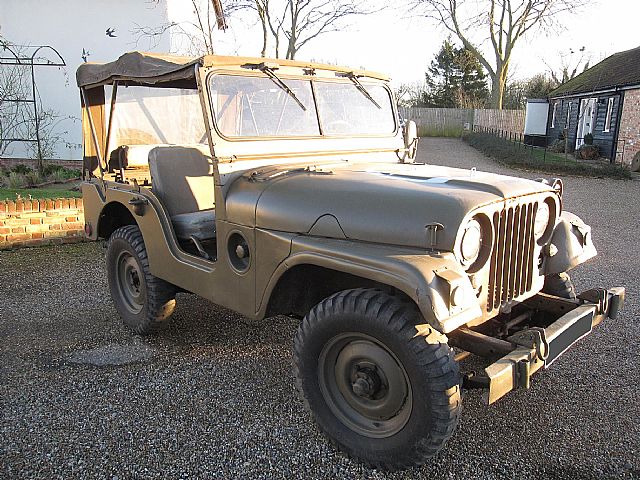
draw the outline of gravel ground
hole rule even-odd
[[[122,327],[107,292],[102,247],[96,243],[0,253],[0,478],[303,478],[505,478],[640,478],[640,440],[638,386],[640,335],[636,271],[640,270],[638,182],[573,177],[566,179],[565,206],[591,223],[600,255],[572,275],[578,287],[625,285],[628,289],[627,307],[617,320],[608,320],[547,370],[534,376],[531,390],[513,392],[493,406],[485,407],[477,390],[466,393],[464,415],[456,433],[439,456],[420,469],[390,474],[367,469],[332,449],[317,431],[298,397],[292,376],[290,347],[297,322],[284,317],[271,318],[258,325],[249,325],[235,314],[193,296],[179,295],[177,312],[169,329],[156,338],[136,338]],[[420,157],[430,162],[532,177],[541,175],[507,171],[455,139],[422,139]]]

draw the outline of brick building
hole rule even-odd
[[[635,171],[640,170],[640,47],[612,55],[552,91],[549,96],[549,113],[547,127],[547,134],[550,143],[559,138],[566,132],[572,149],[577,148],[584,143],[584,137],[588,134],[593,135],[593,144],[599,146],[602,157],[630,166]]]

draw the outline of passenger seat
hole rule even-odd
[[[149,154],[149,166],[152,182],[152,191],[162,202],[167,210],[172,222],[175,233],[179,240],[192,241],[202,256],[209,258],[202,246],[203,241],[216,239],[214,181],[212,171],[212,162],[210,157],[204,155],[199,148],[180,146],[159,146],[152,149]]]

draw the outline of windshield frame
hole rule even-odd
[[[242,142],[284,140],[324,140],[354,138],[394,138],[397,134],[399,126],[397,111],[392,91],[387,81],[369,77],[359,77],[361,82],[365,88],[369,85],[381,86],[385,89],[389,103],[393,122],[393,130],[387,133],[359,134],[325,134],[317,100],[315,82],[330,83],[338,83],[346,85],[352,85],[354,89],[358,88],[346,77],[318,77],[314,75],[288,74],[277,72],[278,77],[283,80],[302,80],[310,83],[317,120],[320,134],[305,135],[251,136],[228,136],[221,131],[217,123],[213,103],[214,97],[211,93],[211,82],[213,76],[234,76],[247,77],[270,78],[262,72],[252,70],[244,71],[221,69],[217,69],[207,74],[205,83],[208,100],[208,107],[211,112],[212,129],[220,138],[230,142]]]

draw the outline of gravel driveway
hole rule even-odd
[[[624,285],[629,289],[626,308],[616,321],[609,320],[545,371],[534,376],[531,391],[515,391],[493,406],[485,407],[477,390],[466,393],[464,415],[456,433],[441,454],[421,469],[389,475],[364,468],[334,450],[319,434],[298,397],[292,376],[290,347],[297,322],[283,316],[251,326],[235,314],[190,295],[179,295],[177,312],[169,329],[156,338],[136,338],[122,327],[108,295],[102,247],[95,243],[0,253],[0,478],[187,478],[505,478],[640,478],[640,405],[639,396],[640,336],[637,273],[640,269],[639,226],[640,182],[566,177],[565,207],[590,222],[600,255],[572,275],[578,287]],[[419,153],[425,161],[532,177],[540,176],[501,168],[456,139],[422,139]]]

